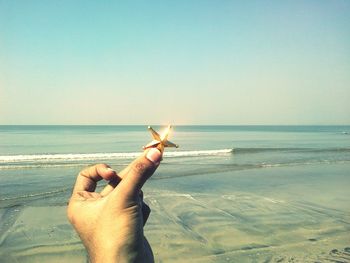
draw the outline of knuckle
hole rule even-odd
[[[92,165],[88,166],[80,171],[79,174],[80,175],[86,177],[90,177],[88,176],[92,175],[98,174],[98,167],[103,165],[101,164],[94,164],[96,165]]]
[[[135,172],[141,174],[146,172],[148,168],[148,167],[145,163],[141,162],[136,162],[133,166],[134,173]]]

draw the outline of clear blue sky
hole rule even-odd
[[[71,1],[0,0],[0,124],[161,124],[165,123],[182,124],[350,124],[350,1],[224,1],[185,0],[169,1]]]

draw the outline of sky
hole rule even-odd
[[[169,124],[276,125],[305,125],[350,124],[350,1],[345,0],[271,1],[188,0],[166,1],[141,0],[119,1],[60,0],[53,1],[39,0],[0,0],[0,124]]]

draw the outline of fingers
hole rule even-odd
[[[146,203],[142,202],[142,211],[143,225],[145,226],[146,223],[148,219],[151,212],[151,209],[150,208]]]
[[[133,198],[137,197],[143,185],[147,179],[151,177],[159,165],[162,158],[162,154],[157,148],[152,148],[145,151],[143,155],[142,155],[132,162],[129,166],[128,172],[124,176],[118,186],[113,192],[119,192],[123,197],[128,198]]]
[[[144,227],[148,219],[151,212],[151,210],[149,206],[143,201],[143,192],[141,189],[139,193],[140,204],[139,204],[141,208],[142,214],[143,225]]]
[[[129,165],[120,172],[118,172],[118,175],[110,180],[109,182],[103,189],[100,193],[102,196],[106,196],[107,195],[114,190],[114,189],[118,184],[125,176],[129,170],[130,169]]]
[[[111,180],[111,179],[116,177],[117,176],[115,171],[111,169],[108,165],[104,164],[96,164],[98,165],[91,166],[86,168],[79,173],[77,177],[73,192],[74,193],[81,191],[85,191],[92,192],[96,189],[96,186],[97,182],[103,179],[107,180]]]

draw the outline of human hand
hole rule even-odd
[[[162,155],[160,151],[155,148],[151,148],[138,158],[122,171],[118,174],[108,166],[104,164],[100,164],[86,168],[79,173],[69,203],[67,210],[67,215],[69,220],[77,231],[87,250],[91,261],[94,262],[154,262],[153,255],[151,248],[144,236],[143,231],[143,226],[149,216],[150,210],[148,206],[143,203],[143,198],[141,188],[146,181],[155,171],[159,165]],[[99,193],[95,192],[97,182],[103,179],[108,180],[109,184]]]

